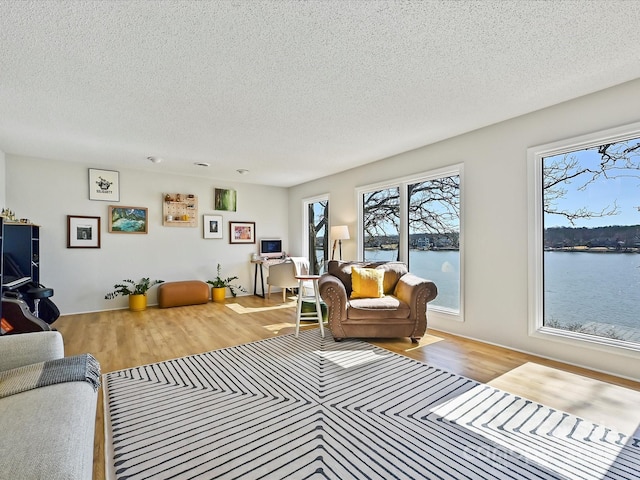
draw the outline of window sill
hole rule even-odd
[[[531,338],[532,337],[553,341],[578,347],[601,351],[613,354],[627,356],[633,358],[640,359],[640,343],[613,339],[592,335],[543,326],[530,333]]]
[[[434,306],[428,305],[427,310],[427,314],[429,319],[435,319],[447,321],[451,321],[464,322],[462,312],[458,310],[448,309],[444,307]]]

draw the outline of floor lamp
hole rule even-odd
[[[349,231],[346,225],[341,226],[335,226],[331,227],[331,236],[334,240],[332,254],[332,261],[335,257],[335,253],[336,245],[337,243],[339,246],[339,259],[342,260],[342,251],[341,247],[342,245],[342,240],[346,240],[350,239]]]

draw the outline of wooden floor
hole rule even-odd
[[[66,355],[90,352],[100,361],[103,373],[231,346],[293,332],[295,319],[294,297],[286,303],[281,303],[281,295],[275,294],[268,300],[252,296],[228,298],[225,303],[163,309],[151,307],[144,312],[132,312],[125,310],[63,316],[54,325],[64,336]],[[640,383],[587,370],[430,330],[418,346],[407,339],[378,340],[372,343],[395,352],[459,374],[584,418],[628,434],[640,433]],[[94,459],[94,480],[104,479],[104,438],[102,397],[100,395],[97,414]]]

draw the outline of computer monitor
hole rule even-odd
[[[266,258],[278,258],[284,256],[284,252],[281,239],[261,239],[259,243],[259,253],[261,257]]]

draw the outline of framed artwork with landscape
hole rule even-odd
[[[235,212],[237,207],[237,198],[236,191],[232,189],[218,188],[214,188],[214,209],[216,210],[231,211]]]
[[[230,231],[229,236],[229,243],[234,244],[251,244],[255,243],[255,222],[229,222],[229,227]]]
[[[116,206],[109,206],[108,221],[108,232],[113,233],[144,234],[148,234],[148,209],[144,207]]]
[[[100,248],[100,217],[67,215],[67,248]]]

